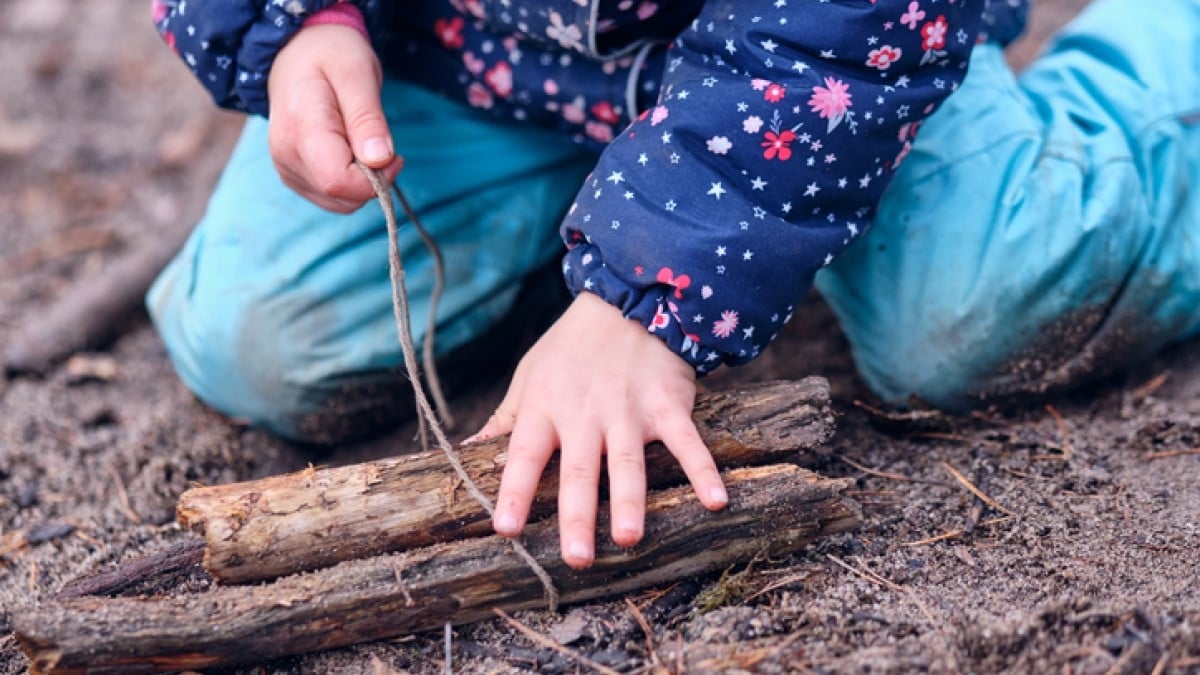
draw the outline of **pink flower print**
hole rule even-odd
[[[591,112],[594,118],[606,124],[616,124],[621,118],[610,101],[602,101],[591,106]]]
[[[481,0],[451,0],[451,5],[460,12],[469,14],[474,17],[481,19],[485,16]]]
[[[479,108],[490,109],[493,105],[493,97],[491,92],[483,85],[477,82],[472,82],[468,88],[467,92],[468,96],[468,102],[471,106]]]
[[[655,126],[667,119],[669,115],[669,110],[664,106],[656,106],[652,111],[650,116],[651,126]]]
[[[720,155],[726,155],[732,147],[732,144],[726,136],[714,136],[706,141],[706,146],[709,152]]]
[[[783,99],[786,93],[786,89],[784,86],[777,83],[771,83],[764,91],[764,99],[769,102],[775,103]]]
[[[882,70],[887,70],[892,64],[900,59],[902,55],[902,49],[893,47],[889,45],[885,45],[869,52],[869,57],[866,63],[869,66]]]
[[[651,2],[641,2],[637,9],[637,15],[640,20],[644,21],[652,17],[658,11],[658,4]]]
[[[512,90],[513,86],[512,71],[507,62],[502,61],[497,64],[485,74],[485,81],[501,98],[508,97]]]
[[[760,117],[753,115],[743,120],[742,128],[744,132],[751,134],[756,134],[762,129],[763,121]]]
[[[562,116],[568,122],[574,124],[582,124],[585,118],[584,101],[582,97],[578,97],[571,103],[567,104],[562,107]]]
[[[926,13],[919,8],[919,3],[915,0],[909,4],[907,12],[900,17],[900,23],[907,25],[910,30],[915,30],[919,21],[925,18]]]
[[[667,267],[662,267],[657,274],[656,280],[660,283],[675,287],[674,296],[677,299],[682,299],[682,291],[688,288],[691,282],[690,276],[686,274],[675,276],[672,270]]]
[[[728,338],[738,326],[738,313],[733,310],[726,310],[721,313],[721,318],[713,322],[712,333],[713,335],[720,338]]]
[[[939,15],[935,21],[928,22],[921,28],[922,42],[922,48],[927,51],[935,51],[943,49],[945,45],[945,38],[948,31],[948,25],[944,16]]]
[[[543,91],[549,96],[556,96],[559,92],[559,86],[555,80],[551,79],[546,79],[543,85]]]
[[[852,98],[849,92],[849,85],[829,75],[824,80],[826,87],[818,86],[813,87],[813,94],[808,103],[813,112],[818,113],[820,117],[829,120],[828,131],[832,131],[841,123],[852,104]]]
[[[771,81],[769,80],[759,78],[755,78],[750,81],[753,91],[761,91],[765,90],[767,86],[771,85]]]
[[[164,31],[162,34],[162,38],[165,43],[173,53],[178,54],[178,51],[176,47],[176,40],[172,31]]]
[[[156,23],[160,22],[169,14],[169,9],[163,0],[152,0],[153,21]]]
[[[651,333],[661,329],[665,329],[670,323],[670,315],[665,311],[664,307],[660,305],[656,310],[655,315],[647,328]]]
[[[585,125],[585,133],[590,137],[598,142],[607,144],[613,140],[613,130],[611,126],[602,122],[592,121],[588,121]]]
[[[550,24],[546,29],[547,36],[556,41],[565,49],[583,51],[581,28],[574,25],[565,25],[561,14],[556,11],[549,11]]]
[[[765,149],[764,154],[764,158],[768,160],[772,160],[777,158],[781,161],[786,161],[790,159],[792,155],[792,151],[789,144],[796,139],[796,134],[790,130],[784,130],[779,133],[772,131],[766,132],[764,136],[765,140],[761,144]]]
[[[464,24],[464,20],[460,15],[449,20],[442,18],[436,20],[434,26],[435,33],[446,48],[451,49],[457,49],[462,47],[464,43],[464,39],[462,35],[462,31]]]
[[[464,51],[463,56],[463,62],[468,71],[476,75],[482,73],[485,68],[485,64],[483,60],[479,58],[470,51]]]

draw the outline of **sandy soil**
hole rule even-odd
[[[655,654],[623,601],[570,607],[563,615],[527,611],[518,618],[598,661],[627,672],[656,662],[693,671],[1200,673],[1200,456],[1180,453],[1200,447],[1200,344],[1183,345],[1074,395],[1036,407],[904,429],[888,428],[852,402],[864,396],[833,318],[813,299],[776,348],[754,365],[709,380],[712,388],[743,381],[822,374],[831,380],[841,417],[833,457],[817,468],[829,475],[854,477],[867,520],[858,531],[821,542],[788,559],[763,561],[732,583],[710,578],[684,581],[666,596],[637,595],[654,629]],[[197,218],[241,121],[215,111],[153,35],[144,0],[81,3],[64,0],[11,0],[0,9],[0,205],[0,345],[67,287],[147,237],[177,236]],[[322,455],[229,425],[193,400],[175,378],[153,331],[142,321],[99,360],[116,371],[108,380],[79,382],[63,367],[41,380],[0,381],[0,673],[22,673],[27,666],[10,635],[13,608],[51,596],[70,579],[167,546],[184,536],[172,522],[175,498],[192,482],[227,482],[300,468],[308,462],[338,463],[391,454],[410,446],[411,429]],[[572,662],[493,622],[455,629],[452,661],[460,672],[573,672]],[[442,637],[422,635],[290,659],[239,672],[381,672],[375,660],[414,672],[441,672]],[[1085,1],[1041,0],[1034,35],[1013,51],[1026,60],[1052,27]],[[454,402],[470,428],[495,405],[502,383],[489,381]],[[945,467],[955,467],[987,492],[1005,512],[984,508]],[[724,604],[704,614],[694,611],[715,588],[724,592]],[[889,581],[875,583],[836,564],[834,557]],[[39,542],[12,548],[19,537]]]

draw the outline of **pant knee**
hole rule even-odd
[[[308,314],[291,299],[244,294],[221,301],[200,296],[187,283],[187,263],[178,259],[167,268],[151,288],[147,298],[149,312],[181,381],[204,403],[232,419],[258,426],[290,439],[308,441],[300,422],[313,410],[326,387],[311,374],[310,353],[318,348],[323,335],[320,312]]]

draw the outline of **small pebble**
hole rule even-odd
[[[46,542],[67,536],[75,531],[76,526],[67,523],[59,522],[51,522],[34,527],[29,533],[26,538],[27,544],[34,545]]]

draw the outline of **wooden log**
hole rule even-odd
[[[305,471],[243,483],[191,489],[181,497],[177,510],[179,523],[204,535],[207,542],[204,567],[222,582],[241,583],[275,578],[296,572],[330,566],[341,561],[492,533],[488,514],[467,494],[439,450],[336,468]],[[694,415],[699,431],[722,469],[783,461],[795,453],[816,450],[831,436],[834,426],[826,382],[819,377],[757,385],[722,393],[699,395]],[[463,464],[484,493],[495,496],[506,457],[507,436],[460,447]],[[652,488],[681,484],[685,479],[675,460],[661,443],[647,448],[647,473]],[[531,519],[541,518],[554,510],[558,473],[556,461],[547,470],[534,503]]]
[[[448,622],[459,624],[492,618],[493,607],[512,611],[544,606],[541,582],[505,541],[495,535],[358,560],[256,586],[224,586],[203,593],[167,598],[75,598],[12,611],[15,634],[35,673],[140,673],[241,664],[436,629]],[[524,542],[553,578],[565,603],[622,594],[747,562],[756,554],[778,555],[795,552],[819,536],[850,530],[862,521],[857,504],[839,495],[852,481],[827,479],[790,464],[727,471],[730,504],[719,512],[707,512],[686,486],[649,494],[645,541],[632,549],[619,549],[605,537],[598,537],[596,562],[584,571],[571,570],[560,559],[556,518],[531,525]],[[598,531],[607,531],[608,519],[602,515]]]
[[[163,234],[125,253],[97,273],[78,280],[42,314],[28,319],[8,343],[3,356],[3,370],[8,376],[41,375],[62,360],[81,350],[102,348],[118,337],[129,322],[130,317],[140,310],[146,292],[157,275],[183,245],[187,231]]]

